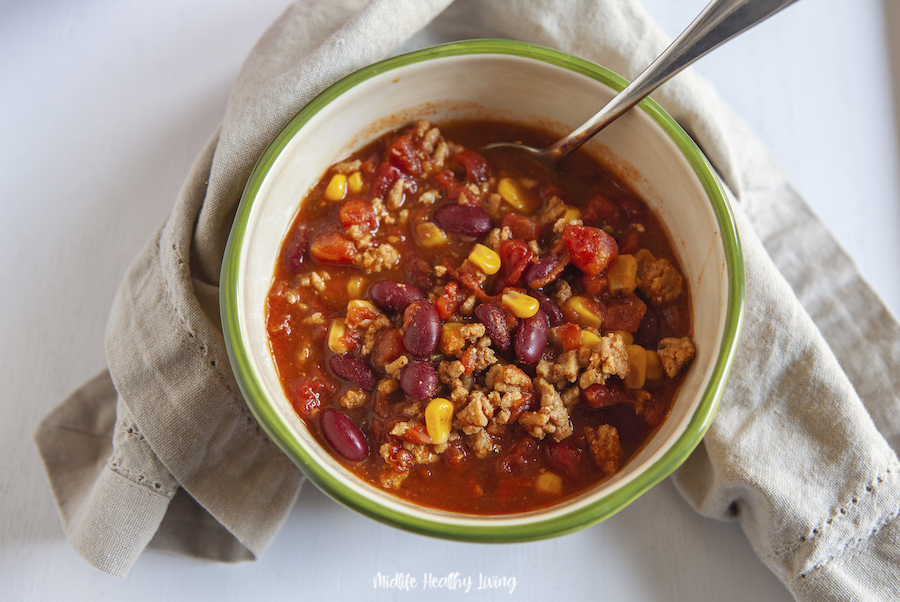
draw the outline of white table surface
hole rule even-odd
[[[344,509],[309,485],[267,554],[259,562],[229,566],[146,552],[126,579],[113,578],[89,566],[67,544],[31,435],[39,419],[65,396],[104,367],[104,327],[114,293],[129,263],[167,214],[195,156],[220,121],[228,93],[244,56],[285,5],[282,0],[196,1],[0,0],[0,342],[0,598],[11,600],[278,599],[283,600],[428,599],[667,600],[791,600],[789,593],[757,558],[737,524],[706,519],[693,512],[668,480],[604,523],[561,539],[520,545],[490,546],[437,541],[388,528]],[[890,50],[900,32],[900,11],[887,0],[805,0],[702,60],[697,67],[780,159],[798,190],[831,228],[896,315],[900,311],[900,182]],[[476,580],[471,592],[375,590],[372,579],[377,573],[444,576],[454,572]],[[645,0],[648,11],[673,36],[704,6],[706,0]],[[516,590],[476,590],[479,574],[516,578]]]

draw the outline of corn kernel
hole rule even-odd
[[[578,219],[582,219],[582,215],[580,210],[574,207],[569,207],[563,214],[563,219],[567,222]]]
[[[617,330],[613,332],[612,330],[613,334],[619,335],[622,339],[625,345],[631,345],[634,343],[634,339],[633,334],[627,331],[623,330]]]
[[[518,317],[523,319],[533,317],[539,309],[539,304],[538,300],[528,295],[515,291],[511,291],[502,295],[501,302],[511,310]]]
[[[365,278],[361,276],[352,276],[347,283],[347,288],[348,296],[352,299],[359,299],[364,295],[367,283]]]
[[[599,349],[602,339],[598,334],[587,330],[581,330],[581,345],[594,351],[600,350]]]
[[[347,179],[345,175],[341,174],[335,174],[330,181],[325,190],[325,197],[331,201],[341,201],[345,197],[347,190]]]
[[[435,247],[446,243],[448,238],[445,232],[435,224],[431,222],[426,222],[416,225],[416,233],[422,246],[429,248]]]
[[[626,348],[629,368],[628,372],[623,380],[625,387],[629,389],[639,389],[643,387],[646,381],[647,367],[647,354],[645,349],[639,345],[628,345]]]
[[[481,244],[476,244],[468,257],[468,259],[482,270],[486,275],[493,275],[499,271],[501,264],[501,260],[499,254],[493,250]]]
[[[348,314],[352,311],[366,312],[373,316],[373,317],[378,315],[382,312],[372,303],[365,299],[356,298],[358,299],[353,299],[348,302]]]
[[[503,200],[519,211],[527,211],[529,207],[525,197],[515,180],[506,177],[500,179],[497,186],[497,191]]]
[[[344,318],[336,318],[332,323],[328,335],[328,348],[334,353],[347,353],[353,349],[352,342],[346,338],[347,330]]]
[[[425,415],[426,429],[434,444],[442,444],[448,441],[453,417],[454,407],[450,401],[444,398],[435,398],[430,401],[425,410]]]
[[[633,292],[636,286],[637,260],[633,255],[627,254],[622,255],[618,255],[610,264],[607,270],[607,276],[609,291],[612,294],[629,294]]]
[[[350,193],[357,194],[363,191],[364,184],[361,173],[357,171],[352,174],[348,179],[348,186]]]
[[[535,481],[535,488],[537,492],[541,493],[557,495],[561,494],[563,490],[563,481],[560,475],[550,472],[545,472],[540,474]]]
[[[651,350],[646,350],[647,362],[646,378],[649,380],[658,380],[662,378],[664,373],[662,365],[657,351]]]
[[[591,306],[585,297],[576,295],[567,299],[561,308],[565,316],[571,321],[583,327],[590,327],[599,329],[602,323],[602,318]]]

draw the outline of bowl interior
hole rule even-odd
[[[266,337],[264,307],[280,245],[304,195],[330,165],[389,130],[422,117],[437,122],[459,119],[493,118],[530,124],[561,134],[577,126],[609,100],[624,82],[609,71],[560,53],[513,42],[487,41],[455,44],[398,57],[344,79],[309,104],[273,142],[250,179],[235,222],[223,271],[223,319],[233,365],[247,401],[263,427],[301,469],[329,495],[376,519],[419,532],[466,540],[503,541],[532,539],[565,533],[609,516],[675,469],[699,442],[714,412],[735,347],[740,314],[742,269],[738,242],[722,189],[711,168],[687,136],[655,105],[647,101],[609,126],[589,143],[588,150],[618,171],[660,215],[674,240],[691,293],[697,355],[670,414],[659,432],[616,476],[581,497],[545,510],[518,515],[483,517],[453,514],[415,506],[364,483],[341,467],[308,433],[282,392]]]

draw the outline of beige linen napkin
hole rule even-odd
[[[290,510],[303,479],[258,428],[243,403],[228,365],[218,317],[217,283],[225,241],[244,183],[263,148],[299,108],[334,80],[393,51],[456,37],[504,36],[557,48],[605,65],[632,78],[662,50],[668,41],[635,0],[520,0],[512,12],[506,2],[459,0],[441,15],[450,0],[320,1],[296,3],[263,37],[241,70],[222,125],[197,161],[167,222],[131,267],[112,310],[107,335],[109,368],[47,416],[35,434],[70,542],[89,562],[111,573],[124,576],[146,545],[229,562],[261,556]],[[758,555],[800,599],[899,599],[900,514],[900,402],[895,385],[900,364],[900,328],[831,236],[794,191],[767,151],[702,79],[687,71],[653,95],[702,146],[734,195],[747,269],[747,314],[741,344],[719,412],[703,443],[673,478],[684,495],[705,516],[738,518]],[[408,39],[437,16],[425,32]]]

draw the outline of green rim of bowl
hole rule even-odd
[[[668,450],[645,471],[605,497],[572,511],[545,518],[535,515],[535,520],[511,525],[502,520],[463,524],[407,514],[381,504],[346,486],[315,462],[314,458],[294,439],[265,392],[243,340],[237,308],[240,253],[252,205],[263,181],[280,153],[297,132],[317,113],[347,90],[376,75],[422,61],[464,55],[511,55],[541,61],[585,75],[619,91],[629,82],[605,68],[552,49],[510,40],[473,40],[437,46],[394,57],[361,69],[330,86],[305,106],[279,133],[260,158],[247,183],[228,240],[221,273],[220,304],[224,336],[233,371],[250,410],[268,435],[320,489],[334,499],[371,518],[412,532],[449,539],[476,542],[520,542],[554,537],[576,531],[610,517],[674,471],[698,445],[708,429],[722,395],[730,366],[736,350],[742,319],[744,292],[742,251],[732,212],[721,183],[704,155],[682,128],[654,101],[645,98],[638,106],[664,130],[690,164],[709,198],[721,232],[728,272],[727,316],[722,341],[711,377],[694,414],[682,434]]]

